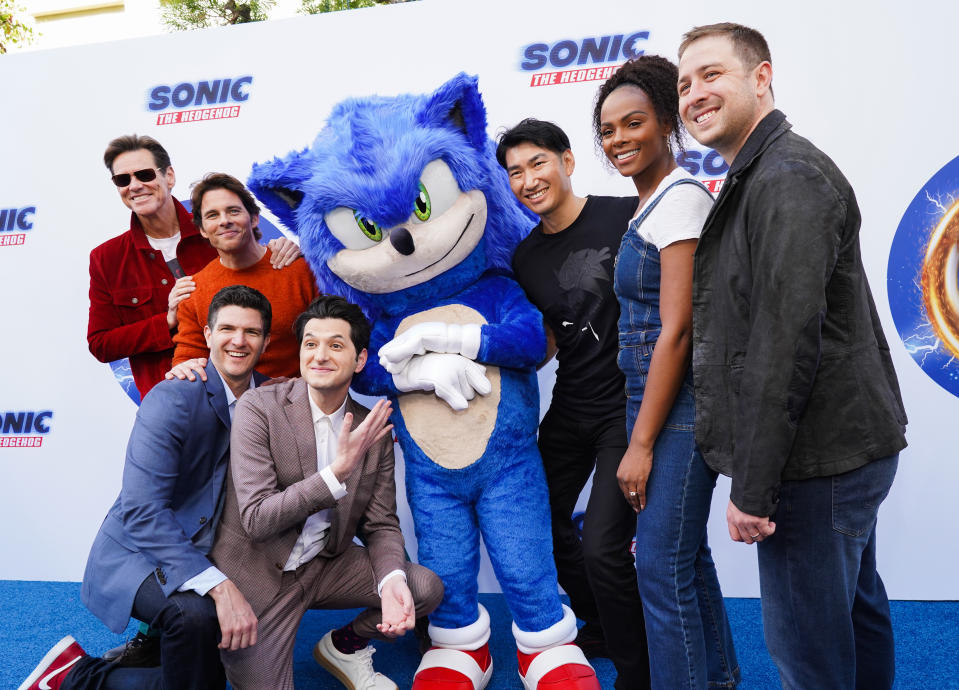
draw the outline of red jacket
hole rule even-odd
[[[99,361],[109,362],[129,356],[133,377],[142,398],[157,383],[162,380],[171,365],[174,344],[167,324],[168,296],[175,280],[160,251],[151,247],[137,215],[131,213],[131,225],[128,231],[96,247],[90,254],[90,303],[87,339],[90,351]],[[193,275],[218,255],[193,225],[191,214],[174,198],[182,238],[177,247],[177,259],[187,275]]]

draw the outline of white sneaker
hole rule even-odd
[[[376,650],[370,645],[351,654],[343,654],[336,649],[332,642],[332,633],[328,632],[314,645],[313,656],[316,661],[348,688],[352,690],[398,690],[398,686],[384,675],[374,671],[372,663],[372,656]]]

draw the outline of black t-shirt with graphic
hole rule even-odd
[[[513,271],[528,298],[543,314],[556,339],[558,367],[551,405],[578,416],[600,417],[625,409],[624,378],[617,365],[619,307],[613,289],[614,261],[623,235],[638,205],[638,197],[616,197],[588,196],[583,211],[569,227],[555,234],[544,234],[541,223],[518,245],[513,258]]]

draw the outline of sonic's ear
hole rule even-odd
[[[259,200],[291,230],[296,232],[296,212],[304,198],[304,184],[311,176],[308,159],[309,149],[298,152],[293,152],[283,160],[276,158],[269,163],[255,164],[247,182],[249,188]]]
[[[477,150],[485,151],[487,136],[487,128],[486,111],[477,85],[478,77],[460,73],[444,84],[429,97],[417,116],[417,123],[426,127],[448,126],[463,132],[470,144]]]

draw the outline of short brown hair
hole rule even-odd
[[[764,61],[771,63],[771,57],[768,45],[762,34],[758,31],[740,24],[724,22],[696,27],[685,33],[679,47],[678,54],[680,58],[691,43],[699,39],[709,36],[724,36],[730,39],[741,62],[749,71]]]
[[[149,136],[133,134],[120,136],[110,141],[104,153],[104,163],[112,175],[113,171],[112,166],[116,158],[123,153],[139,150],[148,150],[152,155],[156,167],[163,171],[171,166],[170,158],[167,152],[158,141]]]
[[[225,173],[212,172],[207,174],[202,180],[197,182],[192,185],[191,201],[193,224],[202,231],[202,219],[201,208],[203,196],[208,192],[217,189],[224,189],[234,193],[239,197],[244,207],[251,217],[259,216],[260,209],[251,193],[239,179]],[[253,230],[255,239],[260,240],[263,234],[257,226]]]

